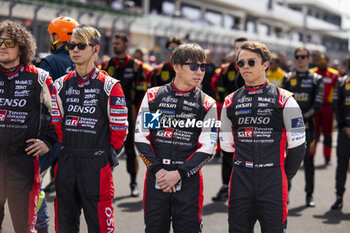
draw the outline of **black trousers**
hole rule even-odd
[[[144,194],[144,216],[146,228],[145,233],[166,233],[170,232],[170,225],[172,221],[173,233],[200,233],[202,228],[201,214],[203,203],[203,182],[202,173],[200,170],[198,173],[182,181],[181,190],[174,193],[165,193],[161,190],[155,188],[155,176],[147,171]]]
[[[336,194],[337,196],[341,196],[344,194],[345,190],[345,185],[347,176],[347,172],[349,167],[350,151],[350,139],[341,131],[343,130],[339,130],[338,136],[337,157],[336,179]]]
[[[282,233],[286,227],[287,210],[288,190],[287,178],[281,167],[261,168],[249,168],[237,166],[234,166],[231,178],[230,186],[229,207],[229,217],[228,215],[229,229],[229,233],[253,233],[254,227],[257,220],[260,222],[262,233]]]
[[[115,227],[114,221],[112,201],[114,194],[113,179],[109,162],[109,156],[110,150],[69,150],[63,149],[59,156],[55,176],[56,196],[55,205],[57,233],[75,233],[79,231],[81,209],[83,208],[85,219],[87,223],[89,233],[98,233],[113,232]]]
[[[0,218],[1,224],[4,217],[4,205],[7,200],[13,225],[15,232],[28,232],[28,229],[35,231],[35,227],[37,211],[36,208],[40,187],[40,179],[39,175],[40,169],[38,157],[33,157],[25,154],[24,147],[20,149],[8,150],[3,148],[0,152]]]

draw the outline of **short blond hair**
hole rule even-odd
[[[84,25],[79,25],[81,26],[76,27],[73,31],[72,37],[74,37],[81,42],[87,43],[88,44],[92,44],[93,46],[101,44],[100,43],[100,41],[101,35],[97,29],[93,27]]]

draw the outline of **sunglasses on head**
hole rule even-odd
[[[301,59],[305,59],[309,56],[305,55],[295,55],[295,59],[298,59],[296,60]]]
[[[249,59],[248,58],[247,63],[250,67],[254,67],[256,63],[256,60],[252,58],[253,59]],[[240,61],[236,61],[238,62],[236,63],[239,68],[242,68],[246,65],[246,61],[244,60],[238,60]]]
[[[93,44],[89,43],[90,44],[82,43],[76,43],[78,44],[70,42],[68,43],[67,44],[68,50],[74,50],[76,46],[77,46],[79,50],[83,50],[88,46],[93,46]]]
[[[184,65],[189,65],[190,70],[193,71],[197,71],[198,69],[199,67],[201,71],[206,71],[206,70],[208,66],[209,65],[205,63],[199,64],[195,62],[190,62],[192,63],[184,63]]]
[[[5,45],[5,47],[8,48],[14,48],[16,44],[14,40],[10,39],[0,38],[0,48],[4,43]]]

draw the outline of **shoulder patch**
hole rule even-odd
[[[230,94],[225,98],[225,104],[227,109],[233,102],[233,98],[236,92],[234,92]]]
[[[278,102],[283,108],[285,104],[290,97],[293,96],[293,93],[281,88],[279,88],[279,95]]]
[[[113,78],[109,76],[108,76],[104,84],[104,90],[108,96],[110,95],[111,91],[116,83],[119,82],[118,80]]]
[[[56,80],[55,79],[54,85],[57,91],[57,94],[60,93],[61,90],[63,86],[63,83],[65,76],[63,76],[61,77]]]
[[[154,87],[147,90],[148,103],[149,102],[150,102],[154,100],[157,95],[158,92],[160,87]]]
[[[38,81],[41,86],[43,86],[43,85],[48,77],[49,75],[50,74],[46,71],[42,69],[38,68]]]
[[[330,73],[337,75],[339,75],[339,73],[336,69],[329,67],[327,68]]]
[[[211,97],[205,94],[204,100],[203,103],[203,107],[207,110],[205,111],[209,111],[210,108],[215,104],[215,100]]]

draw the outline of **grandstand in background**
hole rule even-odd
[[[49,37],[47,29],[50,20],[61,15],[69,16],[81,23],[90,25],[98,28],[103,36],[101,43],[101,55],[106,54],[112,55],[111,41],[114,33],[118,31],[123,31],[129,34],[131,40],[130,49],[143,48],[152,53],[160,55],[164,54],[163,47],[167,36],[178,36],[187,41],[196,42],[206,48],[210,49],[216,54],[223,55],[231,51],[233,42],[236,37],[244,36],[251,40],[257,40],[266,43],[272,51],[284,51],[290,56],[295,47],[303,45],[311,49],[319,49],[331,57],[341,60],[346,56],[349,50],[349,32],[346,26],[350,20],[341,8],[341,0],[326,1],[320,0],[185,0],[56,0],[23,0],[19,1],[7,0],[0,0],[0,20],[11,18],[18,20],[30,28],[38,42],[38,53],[44,53],[49,51]]]

